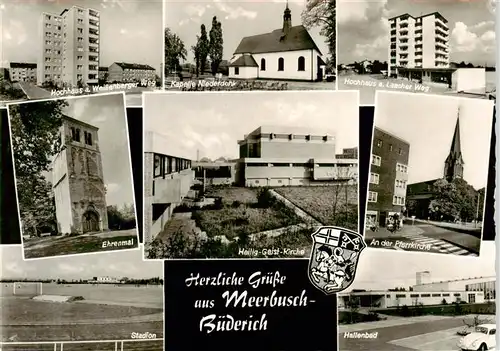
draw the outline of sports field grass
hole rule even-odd
[[[2,318],[0,322],[1,334],[1,342],[71,341],[86,340],[130,340],[132,333],[149,333],[154,334],[156,338],[163,338],[163,290],[161,286],[128,286],[76,284],[43,284],[43,295],[53,295],[83,296],[85,300],[80,302],[60,303],[33,300],[28,296],[14,296],[10,293],[12,284],[2,284],[2,297],[0,301],[2,308]],[[99,345],[91,343],[83,345],[64,344],[64,350],[108,350],[107,346]],[[38,346],[34,345],[7,345],[2,345],[2,350],[44,350],[45,345]],[[127,342],[130,347],[123,350],[160,350],[163,348],[144,343],[137,343]],[[54,344],[50,350],[54,350]]]

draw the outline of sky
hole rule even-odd
[[[1,67],[6,67],[9,62],[24,62],[37,63],[39,45],[38,24],[42,12],[46,12],[60,14],[64,9],[75,5],[98,10],[101,18],[100,33],[100,66],[109,66],[114,62],[124,62],[144,64],[150,65],[159,72],[163,59],[162,0],[134,1],[122,0],[1,0],[5,4],[0,6],[0,59]]]
[[[64,112],[68,116],[95,126],[99,128],[98,133],[98,140],[102,163],[104,182],[107,190],[106,197],[107,206],[116,205],[121,208],[124,204],[135,204],[132,180],[133,182],[128,138],[128,134],[126,128],[126,118],[122,93],[118,93],[107,95],[94,95],[65,99],[69,105]],[[51,181],[51,173],[45,175],[47,180]]]
[[[163,277],[163,262],[157,261],[142,261],[142,248],[138,250],[112,251],[101,254],[93,254],[57,257],[48,259],[36,260],[23,260],[21,245],[2,245],[0,248],[0,254],[2,265],[2,278],[6,279],[27,278],[46,279],[50,278],[55,279],[90,279],[96,276],[103,276],[137,278],[144,278]]]
[[[493,116],[493,102],[490,100],[436,96],[423,94],[412,94],[385,92],[378,92],[376,97],[375,126],[387,131],[410,143],[408,178],[409,184],[443,177],[444,165],[445,160],[449,153],[457,119],[458,109],[460,105],[460,129],[461,147],[464,164],[464,179],[478,190],[486,186],[488,169]]]
[[[376,290],[385,290],[397,287],[408,287],[416,284],[416,272],[431,271],[431,281],[440,281],[478,277],[495,276],[495,241],[482,241],[480,257],[469,257],[453,255],[447,255],[417,252],[407,252],[379,249],[367,248],[361,254],[354,281],[349,290],[355,289]]]
[[[209,33],[213,17],[217,16],[222,25],[224,45],[223,60],[230,60],[243,37],[267,33],[283,27],[283,14],[286,4],[286,0],[204,0],[192,1],[166,0],[165,7],[165,26],[170,29],[182,39],[188,52],[187,62],[194,63],[194,57],[190,48],[195,45],[199,34],[201,24],[205,24]],[[289,0],[289,7],[291,11],[293,27],[301,24],[301,14],[305,6],[306,0]],[[325,42],[326,38],[319,34],[321,28],[317,27],[309,29],[310,34],[323,55],[328,55],[328,50]]]
[[[495,65],[495,0],[456,1],[436,0],[425,0],[421,1],[407,0],[338,0],[337,5],[338,37],[338,62],[346,64],[365,59],[387,61],[388,57],[389,29],[388,19],[406,13],[415,16],[435,12],[439,12],[447,19],[450,32],[450,62],[468,62],[478,65]]]
[[[243,139],[245,135],[263,125],[303,127],[328,132],[336,138],[336,153],[342,153],[342,148],[357,147],[359,143],[359,124],[358,93],[353,91],[341,92],[302,92],[202,93],[179,94],[173,93],[145,94],[144,131],[153,131],[164,135],[177,150],[181,148],[185,156],[195,160],[199,149],[201,158],[207,157],[213,160],[222,157],[232,159],[240,157],[237,141]]]

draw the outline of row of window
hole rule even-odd
[[[393,196],[393,205],[404,206],[405,204],[405,197],[397,196]],[[376,203],[378,199],[378,192],[370,191],[368,193],[368,202],[372,203]]]
[[[426,297],[450,297],[450,294],[448,293],[435,293],[431,294],[424,293],[420,294],[409,294],[410,299],[411,298]],[[396,294],[395,297],[398,298],[407,298],[408,295],[406,294]],[[455,297],[459,297],[462,295],[459,293],[454,293],[453,296]],[[386,297],[389,298],[392,296],[388,294],[387,293]]]
[[[305,71],[305,58],[302,56],[300,56],[297,61],[297,70],[300,71]],[[284,58],[280,57],[279,59],[278,57],[278,71],[284,71],[285,69],[285,63]],[[260,70],[262,71],[266,71],[266,61],[263,57],[261,60],[260,66]],[[239,67],[235,67],[235,75],[239,75]]]
[[[154,170],[153,174],[154,178],[160,177],[164,177],[169,174],[176,173],[186,169],[191,169],[191,160],[190,160],[163,155],[158,154],[154,154]]]
[[[72,140],[76,142],[81,142],[81,136],[80,134],[81,132],[79,128],[71,127],[71,132]],[[93,144],[92,137],[92,133],[85,131],[84,132],[84,143],[87,145],[92,146]]]
[[[406,187],[407,181],[403,180],[400,180],[396,179],[395,183],[395,187],[397,188],[406,189]]]
[[[379,139],[376,142],[376,146],[378,147],[382,147],[383,145],[383,141]],[[398,148],[398,154],[401,155],[402,155],[403,151],[402,152],[402,148]],[[389,144],[389,151],[393,151],[393,145],[391,144]]]

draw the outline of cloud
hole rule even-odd
[[[340,0],[337,5],[337,20],[340,25],[352,22],[363,22],[370,21],[374,18],[378,18],[387,17],[388,13],[386,8],[387,0],[360,0],[356,1],[348,0]]]
[[[195,17],[193,16],[202,17],[205,12],[207,7],[202,5],[196,4],[191,4],[187,6],[186,7],[183,11],[191,17]]]
[[[255,19],[257,16],[257,12],[253,11],[250,11],[246,10],[240,6],[236,7],[231,6],[226,3],[221,2],[221,0],[214,0],[215,4],[215,5],[220,11],[225,13],[226,14],[225,19],[228,20],[232,20],[240,18]]]
[[[109,183],[107,184],[106,185],[106,189],[107,193],[109,193],[118,192],[120,189],[120,185],[116,183]]]
[[[478,54],[485,53],[490,53],[494,49],[495,33],[491,30],[480,33],[479,29],[484,29],[491,25],[487,22],[482,22],[476,25],[468,27],[464,22],[456,22],[451,34],[451,43],[450,41],[451,51],[462,52],[477,52]]]
[[[59,263],[58,267],[58,271],[62,274],[70,273],[71,274],[84,272],[84,268],[83,268],[80,266],[71,264],[63,263]]]
[[[15,41],[14,45],[21,45],[25,43],[28,38],[28,35],[24,25],[21,21],[9,20],[7,24],[3,29],[3,40],[8,41]]]
[[[360,43],[356,43],[354,53],[359,57],[364,57],[368,58],[377,57],[381,50],[387,50],[389,41],[389,35],[385,35],[377,38],[371,43],[366,43],[362,44]]]

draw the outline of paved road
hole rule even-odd
[[[478,256],[481,242],[481,239],[475,236],[463,233],[456,232],[451,229],[438,227],[430,224],[415,223],[414,225],[406,225],[400,230],[392,234],[384,228],[380,228],[378,232],[366,231],[365,237],[368,245],[372,247],[379,247],[384,240],[393,244],[385,247],[393,250],[416,251],[467,256]],[[418,247],[405,246],[405,243],[412,246],[412,243],[419,244]]]
[[[456,331],[463,328],[464,324],[461,317],[422,321],[415,323],[407,323],[400,325],[395,325],[387,327],[379,326],[379,322],[372,322],[374,325],[372,329],[365,329],[359,332],[378,332],[376,339],[363,339],[345,338],[342,326],[339,333],[339,350],[346,351],[397,351],[408,351],[412,350],[431,351],[453,351],[457,350],[456,345],[460,337],[456,335]]]
[[[17,83],[22,90],[27,95],[28,99],[44,99],[52,97],[50,92],[46,90],[29,83],[25,82],[20,82],[18,83]]]

